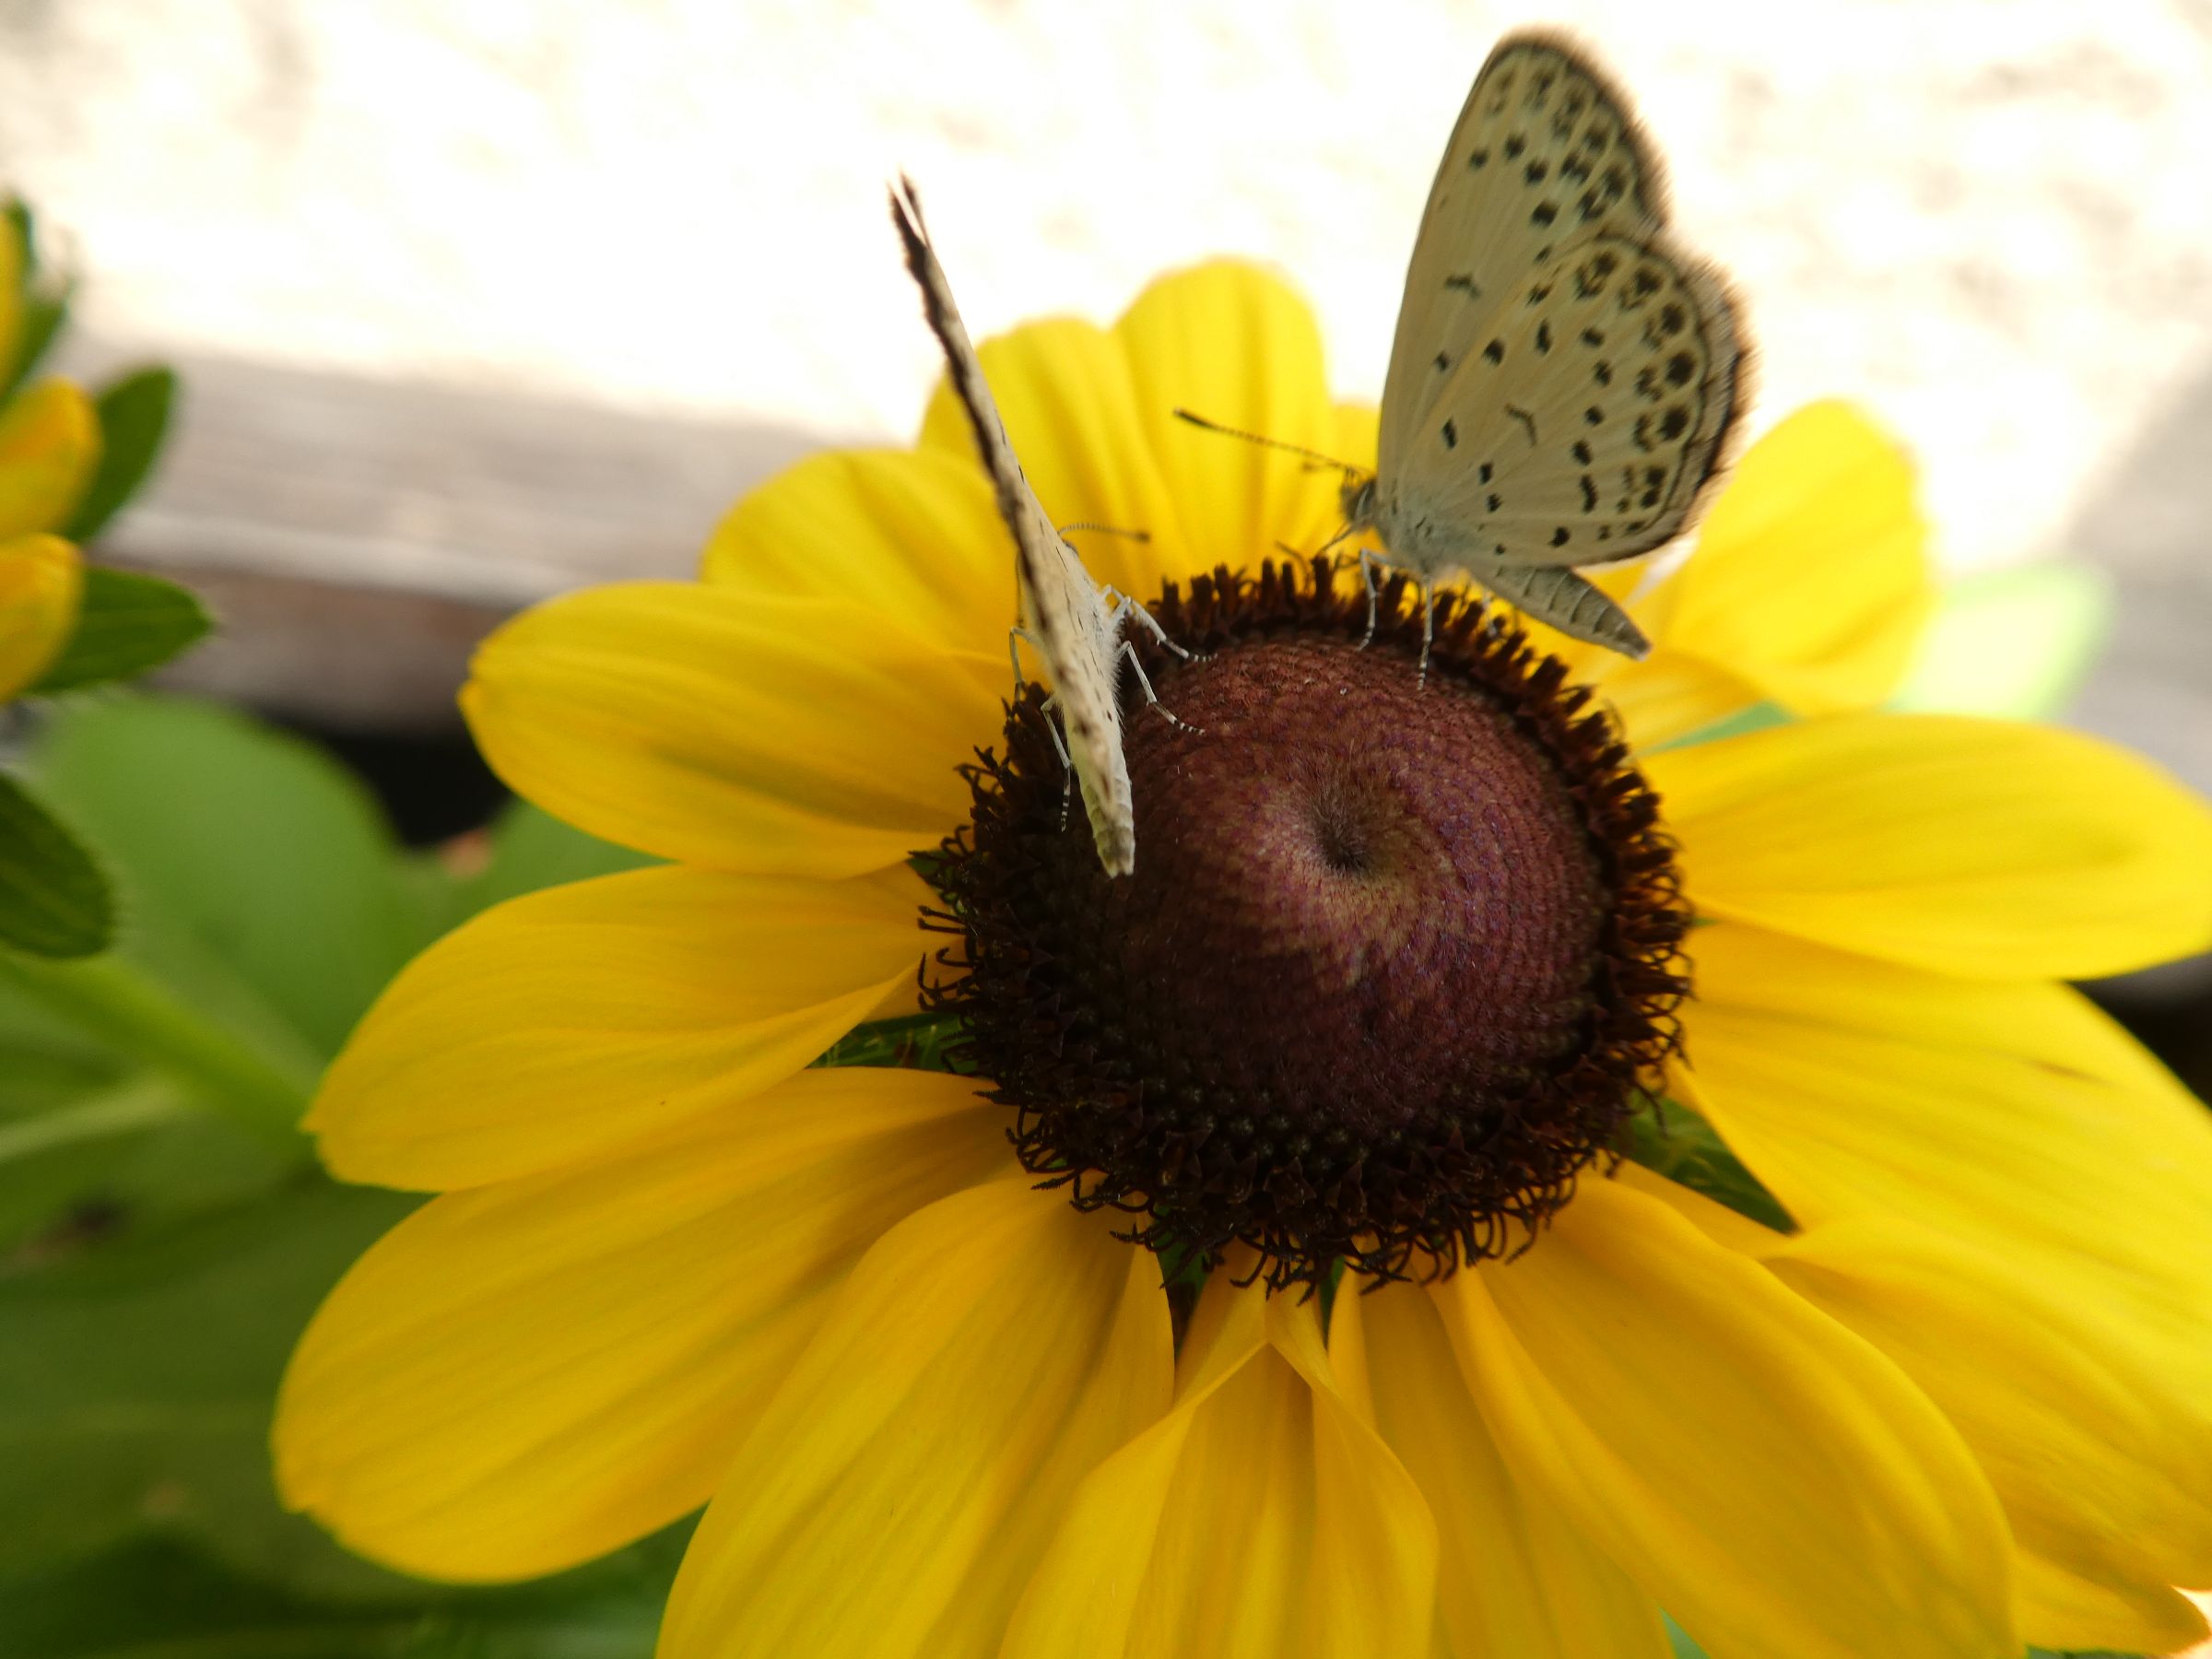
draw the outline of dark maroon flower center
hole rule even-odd
[[[1567,1198],[1577,1172],[1606,1150],[1643,1077],[1675,1041],[1676,950],[1687,923],[1653,801],[1606,720],[1552,662],[1480,606],[1443,604],[1430,677],[1418,677],[1419,618],[1393,589],[1371,645],[1359,584],[1319,566],[1302,580],[1270,566],[1256,582],[1220,573],[1167,592],[1154,614],[1197,662],[1151,652],[1146,667],[1182,731],[1130,696],[1124,704],[1138,849],[1134,875],[1112,880],[1100,868],[1080,808],[1065,812],[1063,774],[1034,689],[1010,711],[1006,752],[974,768],[975,818],[945,849],[935,879],[969,968],[932,994],[966,1019],[969,1058],[1017,1112],[1017,1145],[1027,1168],[1066,1182],[1078,1204],[1129,1208],[1135,1237],[1158,1249],[1210,1253],[1239,1239],[1259,1249],[1273,1283],[1319,1282],[1340,1259],[1366,1273],[1426,1273],[1515,1248]]]

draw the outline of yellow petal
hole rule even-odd
[[[1014,548],[980,468],[934,453],[840,450],[806,459],[748,493],[720,524],[703,554],[702,577],[754,594],[819,599],[901,620],[909,631],[964,648],[1001,652],[1016,614]],[[874,625],[856,617],[848,626],[855,631]]]
[[[1009,673],[1005,653],[926,638],[882,618],[819,598],[778,598],[702,583],[633,583],[591,589],[542,605],[500,629],[479,648],[462,705],[488,761],[517,792],[592,833],[663,856],[753,873],[841,877],[883,867],[935,843],[968,813],[971,791],[953,771],[999,733]]]
[[[1176,1409],[1100,1466],[1083,1485],[1021,1601],[1001,1652],[1004,1659],[1347,1659],[1425,1652],[1431,1626],[1436,1534],[1412,1480],[1336,1388],[1321,1339],[1314,1303],[1232,1286],[1233,1271],[1216,1270],[1185,1341]]]
[[[669,1603],[659,1652],[666,1659],[734,1659],[739,1655],[987,1656],[1067,1494],[1094,1465],[1167,1408],[1171,1361],[1170,1324],[1154,1257],[1111,1238],[1111,1225],[1017,1176],[943,1199],[888,1233],[855,1269],[819,1333],[753,1427],[690,1546]]]
[[[1591,1546],[1559,1510],[1518,1487],[1459,1373],[1433,1300],[1410,1286],[1391,1285],[1359,1295],[1348,1279],[1335,1300],[1328,1345],[1340,1376],[1356,1371],[1368,1381],[1376,1426],[1419,1486],[1439,1533],[1439,1659],[1665,1659],[1671,1651],[1657,1606],[1621,1569]]]
[[[2079,1269],[2064,1255],[2010,1252],[1938,1236],[1906,1219],[1834,1222],[1775,1244],[1766,1260],[1784,1281],[1893,1358],[1962,1433],[1995,1488],[2021,1551],[2020,1624],[2028,1641],[2049,1649],[2168,1653],[2203,1637],[2205,1621],[2171,1584],[2212,1583],[2212,1405],[2198,1360],[2177,1371],[2164,1344],[2110,1303],[2103,1272]]]
[[[1888,1359],[1787,1290],[1756,1264],[1719,1247],[1658,1201],[1614,1182],[1591,1179],[1524,1257],[1456,1275],[1434,1291],[1459,1367],[1518,1485],[1560,1510],[1592,1545],[1625,1570],[1716,1659],[1859,1659],[1875,1653],[1928,1659],[2015,1659],[2008,1540],[1995,1498],[1957,1433]]]
[[[915,910],[924,889],[905,869],[835,883],[656,867],[549,889],[503,903],[448,935],[408,966],[379,999],[333,1065],[307,1121],[331,1170],[346,1180],[434,1190],[513,1178],[591,1157],[694,1115],[739,1101],[805,1066],[916,971],[924,949]]]
[[[1759,692],[1747,680],[1694,656],[1661,648],[1639,664],[1614,657],[1619,666],[1606,674],[1600,661],[1578,677],[1601,683],[1632,749],[1642,755],[1742,713],[1762,701]]]
[[[1996,1254],[2041,1252],[2104,1273],[2100,1299],[2168,1332],[2168,1362],[2203,1373],[2212,1362],[2212,1121],[2181,1086],[2079,994],[2059,986],[1975,983],[1871,961],[1725,923],[1698,930],[1692,943],[1698,994],[1687,1029],[1694,1067],[1675,1081],[1800,1223],[1903,1216]]]
[[[1848,404],[1821,401],[1784,418],[1744,455],[1705,519],[1692,555],[1642,610],[1657,646],[1653,660],[1621,673],[1622,695],[1633,696],[1632,681],[1668,672],[1659,660],[1677,653],[1741,679],[1754,693],[1800,715],[1876,708],[1901,680],[1936,597],[1911,460],[1901,446]]]
[[[1223,260],[1171,275],[1149,285],[1113,329],[1127,353],[1136,406],[1181,515],[1193,564],[1169,574],[1186,575],[1219,563],[1255,570],[1262,559],[1277,556],[1278,541],[1311,552],[1341,523],[1338,495],[1343,475],[1288,453],[1199,429],[1172,417],[1177,406],[1243,432],[1334,455],[1339,417],[1329,397],[1319,328],[1302,298],[1280,278],[1252,265]]]
[[[754,1098],[593,1164],[438,1198],[414,1214],[368,1253],[332,1293],[302,1338],[281,1390],[275,1437],[279,1484],[288,1505],[312,1512],[353,1549],[401,1569],[445,1579],[492,1580],[534,1575],[583,1561],[672,1521],[707,1500],[755,1417],[821,1322],[832,1294],[869,1245],[911,1212],[1005,1169],[1004,1115],[961,1080],[939,1074],[852,1069],[806,1072]]]
[[[1077,532],[1072,538],[1094,579],[1146,602],[1157,594],[1162,574],[1181,577],[1201,568],[1152,441],[1158,418],[1165,414],[1141,406],[1127,355],[1118,335],[1080,321],[1058,319],[1031,324],[979,346],[978,353],[1013,445],[1043,509],[1056,524],[1099,524],[1148,538]],[[921,448],[979,468],[971,428],[948,387],[941,382],[925,413]]]
[[[37,680],[66,643],[76,625],[83,582],[82,559],[74,545],[52,535],[31,535],[0,542],[0,703],[10,700]]]
[[[101,445],[98,415],[83,392],[70,382],[50,379],[19,393],[0,410],[0,542],[35,532],[58,530],[65,522],[97,470]]]
[[[1642,764],[1681,846],[1685,879],[1700,909],[1856,951],[1952,973],[2003,979],[2080,978],[2112,974],[2195,951],[2212,943],[2212,810],[2152,764],[2096,739],[2051,728],[1957,717],[1864,714],[1821,718],[1652,755]]]

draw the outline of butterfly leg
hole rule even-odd
[[[1433,583],[1424,583],[1421,590],[1423,605],[1423,632],[1417,687],[1424,687],[1430,660],[1433,637],[1433,623],[1436,597]]]
[[[1122,594],[1110,586],[1101,590],[1102,596],[1110,606],[1110,619],[1117,634],[1125,621],[1133,616],[1144,624],[1159,644],[1186,662],[1198,661],[1198,657],[1171,639],[1148,610],[1132,597]]]
[[[1026,629],[1018,625],[1009,629],[1008,638],[1009,658],[1013,671],[1015,695],[1018,700],[1028,684],[1019,664],[1018,644],[1027,641],[1041,655],[1044,649],[1041,641]]]
[[[1046,716],[1046,727],[1063,771],[1063,786],[1059,827],[1062,831],[1065,830],[1069,823],[1075,772],[1071,758],[1060,735],[1058,722],[1052,717],[1057,702],[1056,696],[1047,696],[1040,709]]]
[[[1367,627],[1359,647],[1363,651],[1371,645],[1377,630],[1379,617],[1379,589],[1375,577],[1375,570],[1382,563],[1371,549],[1362,547],[1359,549],[1357,562],[1368,602]]]
[[[1134,642],[1124,640],[1116,658],[1116,670],[1124,660],[1135,675],[1149,707],[1170,722],[1176,729],[1190,735],[1203,735],[1202,730],[1181,719],[1159,701],[1137,658]]]

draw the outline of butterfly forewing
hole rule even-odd
[[[1731,310],[1718,282],[1660,233],[1646,239],[1607,232],[1584,241],[1524,278],[1490,314],[1406,446],[1385,487],[1385,512],[1401,528],[1394,551],[1415,565],[1429,559],[1430,540],[1443,531],[1500,564],[1567,566],[1606,562],[1646,551],[1673,537],[1689,513],[1735,411],[1738,348]]]
[[[1023,623],[1041,651],[1100,860],[1111,876],[1127,874],[1134,866],[1134,815],[1116,694],[1117,629],[1095,582],[1058,532],[1026,479],[932,246],[912,185],[904,182],[892,191],[892,207],[910,270],[922,289],[927,319],[945,352],[950,382],[969,420],[1003,516],[1017,547]]]
[[[1439,166],[1412,255],[1385,386],[1380,448],[1381,469],[1389,474],[1403,445],[1503,300],[1559,251],[1602,230],[1644,235],[1664,220],[1663,184],[1657,158],[1606,77],[1567,46],[1547,37],[1522,35],[1500,43],[1478,74]]]

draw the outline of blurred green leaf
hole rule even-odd
[[[425,943],[486,903],[647,861],[521,807],[478,841],[425,858],[400,850],[367,791],[313,746],[234,713],[178,700],[124,696],[58,707],[34,758],[41,782],[112,862],[124,916],[118,948],[94,968],[0,971],[0,1076],[27,1087],[0,1090],[0,1655],[296,1653],[597,1659],[649,1653],[673,1558],[618,1606],[562,1580],[498,1594],[426,1585],[360,1562],[276,1501],[265,1443],[276,1379],[312,1308],[350,1262],[415,1199],[337,1186],[288,1154],[182,1099],[157,1036],[274,1076],[302,1102],[314,1076],[390,977]]]
[[[22,252],[19,327],[11,359],[0,362],[0,402],[5,402],[36,369],[65,324],[74,284],[45,272],[40,260],[34,216],[26,203],[11,196],[4,206],[7,232],[15,236]]]
[[[637,868],[657,862],[653,858],[585,834],[524,801],[512,803],[485,835],[486,857],[480,868],[459,876],[447,875],[439,922],[447,928],[490,906],[543,888]]]
[[[2029,720],[2050,719],[2065,710],[2109,634],[2113,603],[2111,583],[2102,572],[2082,563],[2053,562],[1968,577],[1951,584],[1921,642],[1918,656],[1892,706],[1906,712],[1950,712]]]
[[[1783,1207],[1739,1159],[1701,1116],[1671,1098],[1662,1100],[1647,1096],[1624,1127],[1626,1156],[1635,1162],[1777,1230],[1794,1231],[1794,1224]]]
[[[83,598],[75,629],[58,656],[29,691],[41,695],[71,690],[140,675],[173,658],[206,634],[211,621],[195,595],[187,589],[155,576],[97,566],[86,567]]]
[[[100,465],[64,535],[79,543],[89,543],[137,490],[150,472],[167,432],[177,391],[177,376],[164,365],[139,370],[107,385],[95,400],[102,438]]]
[[[98,953],[111,943],[114,923],[113,896],[98,863],[74,834],[14,779],[0,773],[0,945],[46,958],[77,958]]]
[[[125,905],[121,953],[191,1007],[312,1080],[377,994],[427,937],[427,929],[393,875],[400,853],[375,802],[362,785],[313,745],[224,709],[182,700],[130,697],[62,710],[34,759],[44,787],[111,860]]]
[[[311,1175],[276,1196],[167,1229],[147,1230],[35,1272],[0,1281],[0,1561],[15,1571],[60,1561],[150,1531],[189,1536],[235,1568],[277,1582],[360,1594],[388,1577],[342,1553],[312,1524],[281,1510],[274,1491],[266,1452],[270,1402],[291,1344],[322,1297],[361,1250],[418,1201],[406,1195],[343,1187]]]
[[[666,1589],[687,1528],[680,1527],[591,1567],[527,1585],[488,1591],[412,1583],[412,1599],[367,1603],[319,1600],[241,1579],[188,1547],[168,1541],[142,1541],[63,1571],[0,1584],[0,1659],[650,1659]]]

